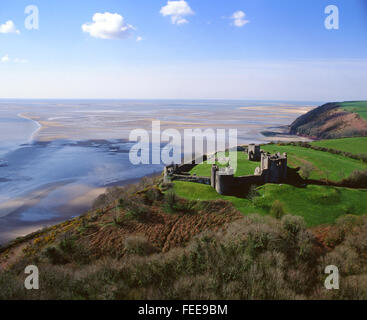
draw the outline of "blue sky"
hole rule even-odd
[[[367,11],[366,0],[187,0],[184,7],[186,14],[177,14],[175,2],[167,10],[167,0],[138,0],[98,1],[70,0],[38,1],[2,0],[0,4],[0,27],[11,19],[15,29],[9,31],[9,25],[0,32],[0,98],[186,98],[241,99],[334,100],[367,99]],[[92,23],[93,14],[107,12],[121,16],[128,32],[109,35],[111,39],[100,38],[105,34],[97,27],[95,35],[81,27]],[[35,4],[39,10],[39,30],[27,30],[24,25],[26,5]],[[327,15],[324,11],[327,5],[336,5],[339,10],[339,30],[327,30],[323,24]],[[240,12],[238,24],[234,18],[236,12]]]

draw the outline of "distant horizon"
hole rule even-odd
[[[22,102],[30,101],[34,102],[41,101],[45,102],[50,101],[50,102],[57,101],[67,101],[71,102],[78,101],[101,101],[99,102],[107,101],[105,102],[114,101],[125,101],[158,102],[160,101],[165,102],[181,102],[179,101],[186,102],[194,101],[203,102],[221,101],[226,102],[238,102],[271,103],[295,103],[310,104],[314,104],[318,106],[328,103],[354,102],[357,101],[367,101],[367,99],[339,100],[301,100],[279,99],[233,99],[211,98],[194,99],[186,98],[0,98],[0,104],[8,101],[15,102],[17,101]]]
[[[252,99],[240,98],[236,99],[226,98],[0,98],[0,101],[14,100],[25,101],[58,101],[62,100],[67,101],[234,101],[259,102],[304,102],[317,103],[340,102],[363,101],[367,101],[363,99],[351,100],[326,101],[312,100],[302,100],[280,99]]]

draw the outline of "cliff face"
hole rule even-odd
[[[327,139],[347,137],[367,136],[367,122],[356,113],[350,112],[343,109],[343,103],[327,103],[297,118],[290,126],[290,133],[300,135],[323,139]]]

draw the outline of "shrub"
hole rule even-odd
[[[86,246],[79,243],[77,246],[76,244],[71,253],[66,253],[64,252],[66,259],[70,262],[72,262],[80,265],[84,265],[90,263],[91,259],[91,256],[90,251]]]
[[[113,214],[113,221],[116,226],[122,226],[126,225],[126,220],[127,220],[121,213],[119,209],[120,208],[115,208],[115,212]]]
[[[198,202],[194,200],[183,200],[179,202],[177,202],[176,209],[178,211],[180,211],[187,214],[194,214],[198,212],[198,207],[199,209]]]
[[[150,255],[151,254],[157,252],[157,250],[146,238],[139,236],[131,236],[126,238],[125,242],[125,246],[126,252],[130,254],[134,254],[142,256]]]
[[[281,220],[283,229],[289,234],[287,235],[295,236],[302,230],[303,230],[307,227],[303,218],[299,216],[287,215],[285,215]]]
[[[118,199],[124,196],[125,196],[126,193],[128,189],[128,187],[121,188],[119,187],[109,187],[106,192],[97,197],[97,198],[94,202],[92,208],[95,209],[105,209],[105,208],[110,206],[115,203],[116,199]]]
[[[65,253],[73,253],[75,250],[76,244],[75,246],[75,241],[70,233],[66,233],[63,238],[59,244],[59,249]]]
[[[152,184],[152,179],[149,177],[146,176],[142,178],[141,179],[139,182],[139,184],[143,189],[146,188]]]
[[[173,188],[174,184],[173,183],[169,183],[165,182],[161,184],[161,189],[164,191],[166,191]]]
[[[163,196],[161,191],[156,187],[151,187],[153,188],[149,188],[145,193],[144,198],[145,202],[149,204],[153,204],[156,201],[161,201]]]
[[[265,197],[255,197],[253,200],[253,202],[254,206],[265,210],[270,212],[271,206],[268,199]]]
[[[315,256],[313,240],[314,242],[314,236],[309,231],[305,230],[301,230],[297,235],[296,242],[297,254],[297,258],[298,258],[307,262],[305,263],[309,263],[316,262],[314,258]]]
[[[127,211],[125,217],[129,219],[133,219],[138,221],[141,222],[146,221],[149,217],[149,212],[148,207],[143,204],[136,202],[131,202],[128,204]]]
[[[61,265],[66,264],[72,262],[80,264],[86,264],[90,262],[90,254],[86,247],[80,244],[76,245],[75,240],[69,235],[61,240],[57,246],[47,247],[44,252],[44,256],[49,259],[50,263],[56,265]]]
[[[250,201],[252,201],[257,197],[259,196],[258,189],[257,191],[257,186],[255,185],[251,185],[248,192],[247,197]]]
[[[272,205],[270,209],[270,214],[277,219],[281,219],[284,216],[285,212],[284,206],[279,200],[275,200]]]
[[[125,206],[126,202],[127,201],[123,198],[120,198],[118,201],[118,206],[121,208]]]
[[[26,299],[26,290],[24,289],[24,285],[25,284],[20,281],[18,281],[17,277],[13,274],[9,272],[0,272],[0,300],[7,300]]]
[[[343,184],[354,187],[367,187],[367,170],[354,170],[348,178],[342,180],[342,184]]]
[[[178,200],[177,196],[174,190],[168,190],[165,194],[164,198],[166,206],[169,212],[173,212],[176,208],[176,207]]]
[[[349,231],[350,232],[352,231],[354,227],[363,225],[364,223],[363,219],[359,216],[354,215],[350,214],[348,214],[338,218],[336,221],[336,225],[340,228],[347,232]]]
[[[45,257],[49,259],[51,263],[57,265],[61,264],[65,264],[69,262],[69,261],[67,258],[58,248],[54,247],[47,247],[44,252]]]
[[[305,163],[301,166],[300,172],[302,177],[307,180],[307,178],[308,180],[311,174],[314,169],[313,165],[310,163],[307,162]]]
[[[326,236],[325,239],[326,244],[333,247],[342,243],[348,235],[353,235],[358,230],[357,234],[364,233],[358,228],[363,226],[364,222],[363,217],[347,214],[340,217],[336,220],[335,226],[333,226]],[[360,244],[363,243],[360,241],[356,241]]]
[[[329,253],[323,258],[322,265],[326,266],[329,265],[334,265],[338,267],[339,271],[342,275],[353,275],[358,273],[362,271],[361,261],[356,251],[351,248],[342,244],[337,246],[333,251]]]
[[[360,154],[356,156],[358,157],[357,158],[361,159],[363,162],[367,162],[367,154]]]
[[[147,181],[153,182],[155,179],[151,178],[149,179],[144,179],[144,181],[138,184],[134,184],[128,185],[124,187],[112,187],[108,188],[106,192],[98,197],[94,202],[93,209],[105,209],[106,207],[110,207],[115,205],[117,198],[120,206],[124,206],[125,204],[131,196],[136,194],[142,187],[146,185]]]
[[[334,247],[339,244],[342,243],[345,237],[345,234],[343,229],[338,227],[332,227],[334,228],[330,229],[325,238],[325,244],[331,247]]]
[[[269,216],[249,215],[229,224],[227,229],[219,232],[207,231],[196,237],[184,248],[176,248],[164,253],[158,253],[152,244],[142,236],[127,237],[123,243],[127,255],[118,260],[103,255],[100,260],[79,268],[74,265],[53,266],[44,262],[40,265],[42,289],[31,292],[24,291],[24,267],[35,262],[22,258],[16,262],[17,268],[0,272],[0,299],[213,299],[366,299],[367,273],[366,255],[367,247],[367,217],[358,218],[351,216],[340,218],[335,225],[345,228],[352,226],[343,243],[326,253],[314,244],[314,237],[305,227],[303,219],[295,216],[285,215],[280,221]],[[340,290],[325,290],[324,285],[325,276],[324,271],[326,265],[337,265],[342,276]],[[47,248],[53,257],[59,255],[70,257],[59,248]],[[72,251],[72,258],[76,255],[80,247],[83,254],[89,254],[75,238],[76,245]]]

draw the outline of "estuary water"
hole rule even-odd
[[[155,101],[111,100],[105,101],[73,100],[0,100],[0,244],[38,229],[76,216],[87,210],[98,195],[111,185],[123,185],[149,174],[161,172],[163,165],[132,165],[129,160],[129,150],[135,143],[128,140],[130,131],[139,128],[151,130],[151,122],[156,119],[161,121],[162,130],[172,128],[179,130],[190,128],[237,129],[239,143],[258,143],[270,141],[260,132],[288,125],[299,116],[322,102],[240,101]],[[291,138],[279,136],[279,140]]]

